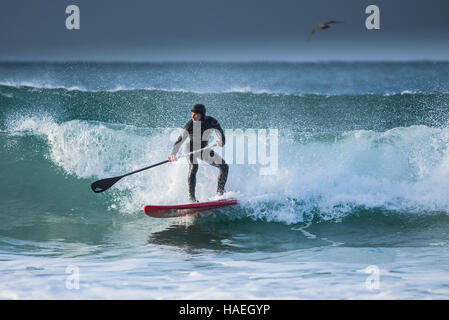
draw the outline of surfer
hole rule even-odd
[[[173,162],[177,160],[176,155],[183,142],[189,137],[190,142],[185,149],[189,148],[187,152],[192,152],[206,147],[212,131],[218,132],[219,140],[215,143],[221,148],[225,143],[225,135],[220,125],[216,119],[206,115],[206,107],[202,104],[195,104],[191,110],[192,115],[192,119],[187,122],[182,133],[178,138],[174,145],[168,158],[168,161]],[[188,157],[189,165],[188,182],[190,202],[198,202],[195,197],[196,177],[198,169],[198,159],[199,159],[219,169],[217,185],[217,194],[222,196],[227,179],[229,167],[222,158],[211,149],[208,149],[201,152],[194,153]]]

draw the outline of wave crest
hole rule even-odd
[[[240,208],[246,217],[292,224],[317,219],[321,221],[338,220],[360,208],[369,208],[413,214],[435,211],[449,213],[449,199],[446,194],[449,187],[449,129],[420,126],[393,128],[384,132],[361,130],[346,132],[332,141],[310,140],[303,142],[292,140],[283,135],[279,138],[279,168],[275,175],[261,176],[258,169],[251,165],[231,165],[227,187],[240,201]],[[176,129],[144,129],[130,126],[114,125],[98,122],[75,120],[59,123],[48,117],[36,116],[17,119],[9,124],[7,132],[12,135],[40,135],[46,140],[49,147],[49,159],[66,172],[80,179],[94,180],[123,174],[165,159],[176,136]],[[170,204],[187,202],[187,166],[182,161],[128,177],[119,182],[110,192],[115,194],[117,205],[123,212],[140,212],[143,206],[150,203]],[[202,164],[197,176],[197,193],[202,201],[214,196],[217,173],[215,168]]]

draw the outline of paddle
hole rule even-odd
[[[160,162],[144,168],[125,174],[120,176],[99,180],[91,184],[91,188],[94,192],[99,193],[105,191],[111,187],[117,182],[121,179],[127,176],[146,170],[166,163],[170,161],[166,160],[161,162]],[[207,149],[212,148],[216,146],[216,144],[213,145],[188,153],[181,156],[178,158],[181,158],[189,156],[195,153],[203,151]]]

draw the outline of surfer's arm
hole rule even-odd
[[[172,150],[171,151],[170,156],[176,156],[181,146],[188,136],[188,135],[187,131],[183,130],[183,133],[179,136],[177,140],[173,146]]]
[[[188,122],[184,128],[181,134],[178,138],[176,142],[174,144],[170,154],[169,159],[171,161],[175,161],[172,156],[176,156],[181,146],[185,140],[186,140],[189,135],[189,134],[187,130],[188,127],[190,122]]]

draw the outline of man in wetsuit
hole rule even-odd
[[[206,109],[204,105],[200,104],[195,104],[191,110],[192,114],[192,119],[187,122],[182,133],[178,138],[173,147],[170,155],[167,159],[171,162],[176,161],[176,155],[183,142],[189,137],[190,143],[186,147],[188,153],[206,147],[212,131],[216,131],[220,139],[216,142],[218,147],[222,147],[225,142],[225,135],[220,125],[216,119],[206,115]],[[217,195],[223,195],[228,173],[229,167],[222,158],[210,149],[190,155],[188,159],[189,163],[189,172],[188,176],[189,196],[191,202],[198,202],[195,196],[196,176],[198,169],[198,159],[204,161],[220,170],[217,183]]]

